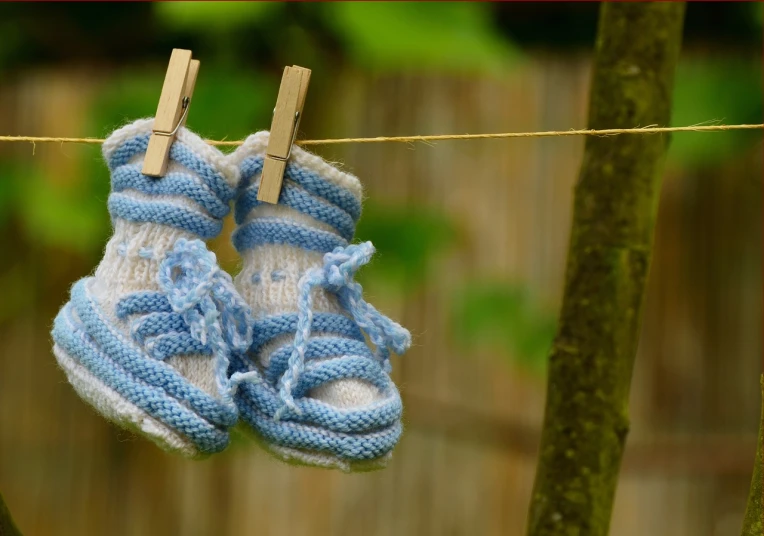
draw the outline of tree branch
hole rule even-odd
[[[637,347],[645,285],[650,260],[660,185],[660,172],[669,141],[667,135],[588,138],[576,190],[562,308],[558,330],[550,357],[546,407],[536,479],[529,513],[528,530],[529,536],[574,535],[606,536],[628,428],[627,404],[633,365]],[[680,49],[685,5],[681,2],[601,3],[590,97],[588,128],[628,128],[655,124],[663,126],[670,124],[674,72]]]

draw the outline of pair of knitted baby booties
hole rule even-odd
[[[357,178],[336,169],[318,157],[295,147],[288,163],[278,205],[259,203],[257,193],[269,133],[252,134],[233,154],[223,154],[183,127],[171,148],[168,170],[163,178],[147,177],[140,172],[154,120],[145,118],[115,131],[102,146],[111,175],[111,192],[107,203],[115,231],[93,276],[81,279],[71,288],[71,298],[57,315],[52,332],[56,359],[79,395],[108,419],[147,436],[163,448],[194,458],[221,451],[229,444],[229,429],[240,422],[253,431],[270,453],[289,462],[353,471],[384,466],[401,434],[402,399],[390,378],[389,352],[402,353],[410,346],[410,334],[364,301],[360,285],[352,279],[356,269],[368,262],[374,250],[371,243],[350,244],[361,212],[362,188]],[[219,235],[234,200],[236,229],[232,238],[244,266],[234,280],[222,270],[204,242]]]

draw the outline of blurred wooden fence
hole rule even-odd
[[[522,534],[531,489],[545,388],[544,379],[486,351],[463,356],[451,342],[447,312],[451,290],[472,277],[494,277],[527,284],[549,310],[557,310],[562,286],[573,188],[582,154],[582,138],[440,142],[436,146],[387,144],[328,146],[318,152],[357,173],[375,202],[437,207],[455,220],[465,238],[439,260],[423,288],[406,298],[371,297],[416,334],[414,350],[393,364],[406,404],[406,432],[387,470],[355,476],[283,465],[272,460],[248,440],[237,440],[227,452],[200,463],[172,457],[106,423],[76,397],[51,355],[48,328],[69,284],[92,269],[70,252],[27,251],[37,287],[19,315],[0,324],[0,490],[27,535],[151,534],[374,535],[477,535]],[[744,157],[705,174],[667,169],[631,407],[633,426],[618,492],[611,534],[622,536],[734,535],[741,521],[753,457],[759,403],[757,378],[761,353],[761,146]],[[548,58],[532,61],[500,80],[397,76],[375,77],[346,72],[324,95],[314,96],[302,129],[310,137],[331,137],[565,129],[584,127],[589,67],[585,60]],[[97,83],[89,72],[36,72],[0,89],[0,132],[33,135],[85,135],[82,117]],[[27,154],[30,171],[77,186],[74,151],[98,152],[92,148],[48,146],[0,147],[0,156]],[[0,236],[11,245],[22,240],[10,223]],[[226,238],[215,242],[223,258],[235,258]],[[8,257],[0,266],[10,270],[13,249],[3,243]]]

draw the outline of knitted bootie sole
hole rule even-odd
[[[242,435],[254,441],[259,447],[278,460],[289,465],[300,466],[307,466],[326,469],[335,469],[347,473],[355,473],[375,471],[385,468],[393,456],[391,451],[374,459],[354,461],[320,451],[303,450],[279,445],[266,439],[264,435],[258,432],[256,426],[251,423],[257,421],[251,417],[242,417],[240,423],[237,427],[237,431]],[[249,409],[250,414],[256,410]]]
[[[380,457],[371,460],[357,461],[348,461],[335,456],[328,456],[324,453],[312,453],[305,451],[272,445],[270,449],[273,455],[278,458],[283,460],[287,463],[291,463],[329,469],[337,469],[349,473],[366,472],[379,470],[385,468],[392,457],[392,453],[385,454]]]
[[[239,173],[226,165],[225,156],[182,127],[171,148],[168,171],[162,178],[149,178],[140,173],[153,120],[140,120],[114,132],[104,144],[104,155],[111,171],[112,190],[108,204],[115,231],[93,276],[83,278],[72,287],[70,301],[58,312],[52,332],[56,359],[78,394],[108,420],[146,436],[162,448],[191,457],[201,457],[225,449],[229,440],[228,429],[235,424],[239,416],[233,400],[233,382],[227,377],[228,359],[233,347],[247,348],[251,339],[251,322],[247,308],[234,289],[230,276],[220,270],[215,257],[198,238],[207,239],[219,234]]]
[[[388,348],[400,354],[411,342],[407,331],[383,316],[363,300],[360,286],[352,280],[354,272],[371,258],[372,244],[350,245],[361,210],[361,187],[357,177],[341,172],[318,157],[294,146],[277,206],[256,201],[268,133],[253,134],[229,158],[239,167],[242,178],[235,209],[237,228],[232,238],[244,264],[235,281],[236,287],[254,314],[253,343],[246,354],[233,353],[231,360],[231,372],[260,374],[260,381],[241,386],[235,398],[241,419],[260,437],[268,452],[289,463],[356,471],[383,468],[402,433],[400,395],[389,377]],[[377,349],[373,352],[367,344],[364,333]]]
[[[145,435],[157,444],[161,448],[169,452],[176,452],[186,457],[193,458],[200,457],[201,453],[192,442],[151,416],[146,412],[128,401],[119,393],[104,383],[86,367],[76,360],[70,357],[61,347],[55,344],[53,351],[59,365],[64,371],[70,384],[81,398],[95,408],[97,412],[116,424],[128,430]],[[129,380],[124,372],[121,378],[123,382]]]
[[[370,459],[352,459],[345,455],[336,454],[325,449],[310,448],[321,442],[330,443],[330,438],[316,439],[316,435],[323,435],[324,430],[309,426],[305,427],[287,425],[280,428],[273,426],[273,418],[258,411],[257,406],[249,401],[253,398],[248,386],[242,386],[242,395],[237,397],[242,425],[242,434],[251,438],[264,450],[277,459],[290,465],[305,466],[328,469],[334,469],[349,473],[369,472],[384,469],[392,458],[391,449],[398,440],[401,433],[400,428],[394,432],[394,440],[388,451],[381,454],[374,453]],[[353,440],[351,434],[335,436],[335,445],[345,440],[345,444],[341,448],[345,450],[358,450],[358,446],[350,444]],[[288,436],[302,435],[304,440],[284,439]],[[305,445],[305,449],[286,445]]]

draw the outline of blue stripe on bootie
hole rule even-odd
[[[262,437],[275,455],[292,462],[351,470],[368,466],[368,462],[385,460],[401,436],[402,403],[398,390],[390,378],[390,352],[401,354],[410,346],[410,333],[364,301],[361,286],[353,280],[355,272],[370,260],[375,248],[369,243],[350,245],[361,212],[360,185],[356,194],[325,175],[339,172],[314,156],[295,147],[286,171],[278,205],[273,208],[256,200],[263,160],[261,152],[245,145],[231,157],[239,160],[242,182],[235,206],[236,231],[231,239],[246,263],[235,284],[255,312],[253,344],[247,353],[234,353],[231,359],[231,372],[257,374],[259,381],[242,384],[235,398],[242,419]],[[326,397],[327,389],[341,392],[351,381],[373,395],[373,400],[338,406]],[[322,292],[336,305],[336,312],[315,311],[315,293]],[[288,304],[264,305],[257,296],[268,296],[289,294]],[[291,250],[309,260],[310,267],[297,274]],[[276,267],[269,273],[261,273],[247,263]],[[367,337],[376,350],[366,345]]]
[[[116,231],[94,276],[80,280],[71,289],[71,299],[56,316],[52,333],[56,357],[78,393],[107,418],[147,436],[164,448],[195,457],[223,450],[229,442],[228,429],[238,421],[238,411],[232,398],[237,384],[249,378],[241,375],[232,378],[227,374],[232,350],[242,351],[251,345],[252,323],[249,309],[235,289],[230,276],[221,270],[214,255],[199,238],[210,238],[219,234],[224,216],[228,213],[238,173],[226,167],[223,155],[183,128],[170,149],[170,167],[165,177],[153,178],[142,175],[141,168],[150,135],[151,120],[141,120],[114,133],[103,146],[111,174],[112,190],[107,204]]]

